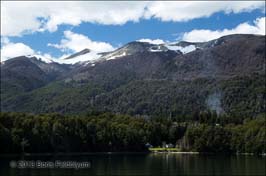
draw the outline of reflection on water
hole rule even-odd
[[[66,176],[71,175],[154,175],[228,175],[265,175],[266,169],[265,170],[266,161],[266,157],[250,156],[227,156],[186,154],[163,153],[155,153],[151,154],[91,154],[60,156],[56,156],[52,155],[48,156],[25,156],[22,160],[35,161],[39,160],[44,161],[51,161],[53,162],[57,160],[66,161],[90,162],[92,167],[84,169],[61,169],[57,168],[51,169],[44,169],[28,168],[26,169],[10,168],[10,161],[17,161],[22,159],[22,157],[0,156],[0,176],[15,175],[23,175],[27,176],[34,175],[51,175],[53,176],[62,175]]]

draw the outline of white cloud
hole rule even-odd
[[[1,61],[4,61],[14,57],[25,55],[33,55],[35,53],[33,49],[26,45],[22,43],[8,43],[10,42],[6,43],[2,46],[1,51]]]
[[[69,1],[65,2],[55,1],[40,1],[36,2],[30,1],[4,1],[6,2],[1,1],[1,35],[8,36],[17,36],[38,31],[43,31],[48,30],[52,32],[57,30],[59,25],[66,24],[76,26],[84,22],[88,22],[109,25],[121,25],[129,21],[137,22],[141,19],[146,18],[146,19],[155,18],[164,21],[185,21],[203,17],[208,17],[214,13],[222,11],[226,13],[239,13],[245,11],[251,11],[259,8],[265,10],[265,2],[261,1],[223,1],[215,2],[205,1],[201,2],[197,1],[181,2],[182,1],[174,2],[162,2],[158,1],[154,2],[149,2],[145,1],[139,2],[103,2]]]
[[[38,31],[42,24],[40,20],[36,19],[39,17],[44,16],[43,12],[39,9],[35,9],[34,4],[36,4],[37,3],[23,2],[5,2],[1,1],[1,35],[12,36],[17,36],[27,32]]]
[[[64,31],[64,37],[60,42],[60,44],[53,44],[49,43],[48,46],[51,46],[56,48],[61,49],[61,51],[65,52],[69,50],[76,52],[78,52],[86,48],[98,52],[105,52],[114,50],[114,47],[110,44],[105,42],[93,41],[86,36],[81,34],[74,33],[70,31]]]
[[[251,11],[255,9],[261,9],[265,10],[265,2],[261,1],[205,1],[189,1],[169,2],[157,1],[150,4],[145,12],[145,17],[149,19],[151,17],[159,19],[163,21],[186,21],[198,18],[208,17],[217,12],[234,13],[238,13],[246,11]]]
[[[147,42],[153,44],[161,44],[165,43],[163,40],[159,39],[153,39],[155,40],[151,39],[141,39],[137,41],[143,42]]]
[[[101,2],[69,1],[65,2],[55,1],[56,2],[48,1],[37,1],[39,2],[27,1],[5,2],[1,1],[1,27],[2,35],[13,36],[18,36],[27,32],[42,31],[48,30],[52,32],[57,30],[58,26],[64,24],[69,24],[75,26],[79,25],[83,22],[89,22],[102,24],[109,25],[120,25],[130,21],[136,22],[143,16],[145,4],[148,2]]]
[[[189,32],[184,33],[183,38],[182,40],[186,41],[195,42],[202,42],[211,40],[216,39],[222,36],[233,34],[252,34],[265,35],[265,17],[261,17],[263,18],[259,18],[254,21],[254,24],[250,24],[246,22],[244,23],[239,24],[236,28],[231,29],[217,30],[211,31],[213,30],[200,29],[196,29]]]

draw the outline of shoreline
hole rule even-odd
[[[151,154],[181,154],[200,155],[222,155],[241,156],[259,156],[266,157],[266,153],[259,154],[251,153],[235,153],[229,154],[219,153],[195,152],[191,151],[186,152],[178,151],[149,151],[147,152],[85,152],[77,153],[79,152],[67,153],[23,153],[25,154],[19,153],[1,154],[0,153],[0,157],[9,157],[26,156],[77,156],[84,155],[82,156],[91,155],[121,155],[128,154],[126,155]]]
[[[149,153],[167,153],[180,154],[203,154],[205,153],[195,152],[190,151],[192,152],[188,152],[174,151],[152,151]]]

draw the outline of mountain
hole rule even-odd
[[[208,111],[214,111],[218,114],[224,115],[229,114],[238,118],[243,118],[256,115],[265,112],[265,36],[249,35],[238,35],[225,36],[208,42],[197,43],[187,42],[156,44],[135,41],[127,44],[111,52],[105,53],[93,53],[90,49],[86,49],[63,60],[73,60],[68,64],[62,64],[54,62],[46,63],[36,59],[24,57],[11,59],[1,65],[1,105],[2,111],[19,111],[41,113],[46,112],[75,113],[85,113],[92,110],[101,111],[107,111],[134,115],[178,117],[180,116],[190,118],[193,114]],[[27,80],[21,84],[20,80]],[[14,91],[10,87],[15,87]]]
[[[87,65],[87,64],[92,65],[93,65],[98,62],[102,62],[104,61],[111,60],[127,56],[137,54],[135,53],[152,52],[161,52],[174,51],[178,53],[182,53],[184,54],[192,51],[196,49],[194,44],[182,47],[184,46],[179,45],[179,43],[175,43],[163,44],[158,45],[146,42],[133,41],[123,46],[122,47],[110,52],[96,52],[86,48],[61,60],[55,61],[54,59],[54,62],[69,64],[78,64],[76,63]],[[182,43],[184,42],[179,42]]]

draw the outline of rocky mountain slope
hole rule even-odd
[[[187,42],[171,43],[157,45],[143,42],[131,42],[112,52],[104,53],[97,53],[97,57],[86,61],[86,55],[92,53],[88,48],[64,60],[76,60],[70,64],[48,63],[32,58],[22,57],[11,59],[1,64],[1,111],[19,111],[40,113],[45,112],[75,113],[85,113],[92,110],[101,111],[108,111],[135,115],[158,116],[190,116],[196,113],[212,110],[219,114],[228,114],[240,117],[254,116],[265,111],[265,36],[245,35],[230,35],[212,41],[201,43],[191,43]],[[79,61],[80,56],[84,58]]]

